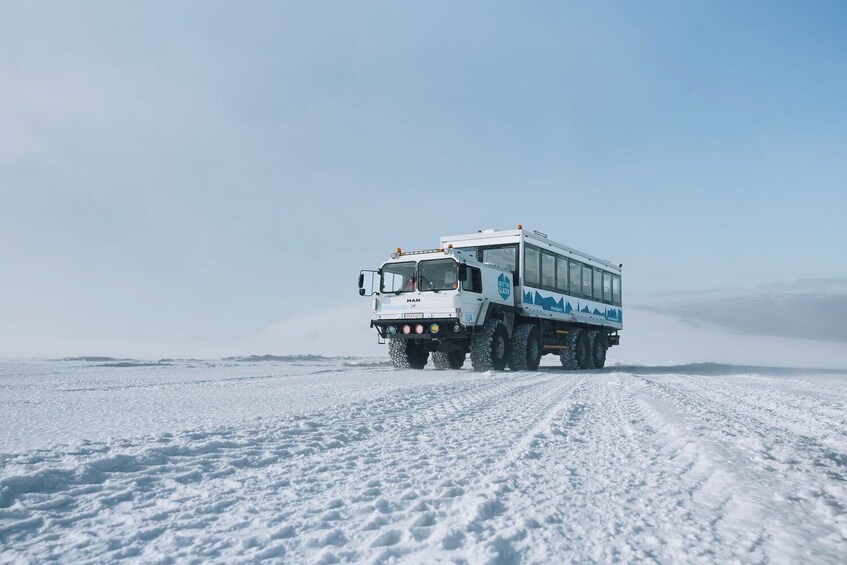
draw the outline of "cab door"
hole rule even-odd
[[[482,273],[480,268],[467,264],[463,264],[462,275],[460,283],[461,285],[459,296],[460,297],[458,306],[461,310],[461,316],[460,323],[467,325],[475,325],[481,312],[484,313],[483,306],[485,302],[483,292],[483,288]]]

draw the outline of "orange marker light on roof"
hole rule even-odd
[[[523,228],[522,224],[518,224],[517,229],[522,230],[520,229],[524,229]]]

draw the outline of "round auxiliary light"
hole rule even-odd
[[[417,324],[415,327],[415,332],[418,334],[422,334],[424,331],[424,326],[421,324]]]
[[[434,334],[439,332],[439,325],[436,323],[434,323],[430,325],[430,332]]]
[[[397,333],[397,331],[398,331],[396,326],[391,325],[387,327],[387,332],[392,335]]]
[[[390,255],[391,259],[397,259],[398,257],[398,253],[396,252],[392,252]]]
[[[456,323],[453,327],[453,331],[455,332],[459,332],[461,328],[460,324]]]
[[[411,329],[410,325],[406,324],[408,325],[403,325],[402,329],[402,333],[405,334],[410,334],[411,330]]]

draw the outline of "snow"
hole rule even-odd
[[[3,560],[97,562],[128,557],[154,563],[175,560],[249,561],[271,558],[288,562],[455,561],[502,563],[653,559],[664,561],[839,561],[847,551],[847,371],[776,369],[707,364],[672,367],[633,366],[569,373],[546,367],[537,372],[397,371],[373,359],[293,357],[267,360],[175,361],[153,366],[100,366],[109,362],[58,361],[3,364],[0,459],[0,545]]]
[[[306,319],[269,328],[232,345],[226,356],[273,350],[277,355],[184,360],[87,357],[67,361],[0,361],[0,562],[62,561],[88,563],[127,559],[146,562],[392,562],[541,563],[575,561],[843,562],[847,544],[847,355],[844,344],[738,335],[649,312],[630,310],[622,346],[611,350],[607,370],[563,373],[549,355],[538,372],[420,371],[395,371],[370,331],[345,338],[336,327]],[[362,312],[338,310],[340,325]]]

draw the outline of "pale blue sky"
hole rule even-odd
[[[0,2],[0,338],[49,343],[68,338],[162,340],[221,338],[356,300],[355,281],[359,268],[376,266],[393,247],[432,247],[441,235],[523,223],[565,243],[625,265],[624,292],[729,286],[847,274],[845,211],[847,198],[847,4],[841,2],[433,3],[389,2],[220,3]]]

